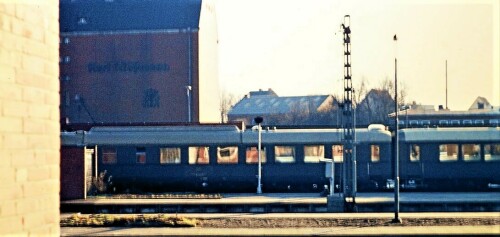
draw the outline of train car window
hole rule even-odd
[[[499,120],[495,119],[490,119],[489,121],[489,125],[492,126],[498,126],[499,124]]]
[[[136,163],[143,164],[147,163],[146,162],[146,151],[145,147],[137,147],[136,150]]]
[[[278,163],[294,163],[295,161],[295,147],[291,146],[276,146],[274,147],[275,153],[275,162]]]
[[[371,145],[371,162],[376,163],[376,162],[380,162],[380,149],[379,145]]]
[[[480,161],[481,159],[481,152],[480,145],[478,144],[463,144],[462,147],[462,156],[463,160],[467,162],[474,161]]]
[[[463,125],[472,125],[472,120],[463,120]]]
[[[304,163],[319,163],[321,159],[325,158],[324,157],[324,146],[322,145],[307,145],[305,146],[304,147]]]
[[[420,146],[415,144],[413,144],[409,146],[409,150],[410,160],[412,162],[420,162]]]
[[[460,121],[458,120],[451,120],[451,125],[460,125]]]
[[[332,153],[334,161],[334,162],[338,163],[342,163],[343,161],[343,145],[333,145],[332,148]]]
[[[249,164],[257,164],[258,162],[258,148],[255,146],[251,147],[247,147],[246,150],[246,163]],[[266,163],[266,151],[265,147],[262,147],[261,150],[261,163]]]
[[[450,162],[457,161],[458,159],[458,145],[456,144],[441,144],[440,146],[439,144],[439,149],[440,153],[439,158],[440,162]]]
[[[474,123],[476,125],[484,125],[484,120],[475,120]]]
[[[160,148],[160,164],[180,164],[181,162],[181,149],[177,147],[172,147],[170,148]]]
[[[116,148],[103,148],[102,151],[102,163],[105,164],[116,164],[117,162],[117,153]]]
[[[189,147],[189,159],[188,163],[191,164],[209,164],[209,147],[204,146],[201,146],[197,147]]]
[[[439,124],[440,126],[444,126],[448,125],[449,121],[448,123],[448,120],[439,120]]]
[[[489,162],[500,161],[500,144],[486,144],[488,145],[484,145],[484,154],[485,152],[484,158],[486,162]]]
[[[411,120],[409,123],[410,126],[418,126],[419,122],[418,124],[418,120]]]
[[[421,122],[422,126],[430,126],[431,122],[430,124],[430,120],[422,120]]]
[[[230,146],[228,147],[217,147],[217,163],[220,164],[238,164],[238,147],[234,146]]]

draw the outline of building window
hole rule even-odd
[[[324,156],[324,146],[320,145],[306,145],[308,146],[304,146],[304,162],[307,163],[319,163],[322,158],[323,160]]]
[[[201,146],[197,147],[189,147],[189,164],[209,164],[209,147],[204,146]]]
[[[70,106],[71,100],[71,99],[70,95],[68,91],[65,91],[64,94],[64,102],[66,106]]]
[[[478,144],[463,144],[462,147],[462,154],[463,160],[467,162],[472,161],[480,161],[481,159],[481,152],[480,145]]]
[[[342,163],[343,161],[343,145],[333,145],[332,148],[332,153],[334,161],[334,162],[338,163]]]
[[[150,88],[144,91],[142,106],[145,108],[158,108],[160,103],[160,95],[158,91]]]
[[[102,163],[105,164],[116,164],[117,162],[117,153],[116,148],[103,148],[102,151]]]
[[[278,163],[294,163],[295,161],[295,147],[291,146],[276,146],[274,147],[275,151],[275,162]]]
[[[86,25],[88,23],[86,18],[82,17],[78,18],[77,24],[80,25]]]
[[[412,162],[420,162],[420,146],[415,144],[413,144],[409,146],[409,150],[410,160]]]
[[[136,163],[143,164],[147,163],[146,162],[146,149],[143,147],[137,147],[136,150]]]
[[[62,58],[62,63],[66,63],[66,64],[70,62],[71,60],[70,56],[66,56]]]
[[[238,147],[234,146],[229,146],[227,147],[217,147],[217,163],[220,164],[238,164]]]
[[[486,162],[500,161],[500,144],[486,144],[488,145],[484,145],[484,150],[485,156],[484,158]]]
[[[443,145],[439,145],[439,149],[440,153],[439,158],[440,162],[450,162],[457,161],[458,159],[458,145],[456,144],[441,144]]]
[[[247,147],[246,150],[246,163],[249,164],[257,164],[258,162],[258,150],[256,146],[252,146],[254,147]],[[261,150],[261,161],[262,163],[266,163],[266,151],[265,147],[262,147]]]
[[[160,164],[180,164],[181,162],[181,149],[172,147],[173,148],[160,148]]]
[[[371,162],[374,163],[380,162],[380,149],[379,145],[371,145]]]

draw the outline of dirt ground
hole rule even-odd
[[[324,218],[319,219],[305,218],[222,218],[200,219],[197,225],[198,227],[221,228],[294,228],[308,227],[315,228],[339,226],[354,227],[385,226],[459,226],[494,225],[499,226],[500,231],[500,217],[498,218],[410,218],[404,219],[402,224],[396,223],[392,223],[392,219],[386,218],[373,219],[361,218],[334,218],[330,219]]]

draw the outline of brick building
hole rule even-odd
[[[219,120],[218,105],[217,57],[216,52],[217,40],[214,9],[211,1],[191,0],[151,0],[147,1],[131,0],[110,1],[100,0],[61,0],[60,16],[61,42],[60,52],[61,106],[61,117],[63,122],[72,124],[79,123],[95,124],[108,123],[159,123],[182,122],[215,122]]]
[[[36,1],[0,1],[0,155],[0,236],[59,236],[59,162],[60,157],[59,120],[59,82],[58,53],[59,43],[58,0],[47,0],[42,2]]]

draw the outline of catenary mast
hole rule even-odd
[[[355,207],[356,185],[356,168],[355,145],[355,131],[354,118],[353,95],[354,92],[352,84],[351,61],[351,40],[350,17],[351,16],[347,15],[344,18],[344,22],[342,25],[343,30],[344,60],[344,77],[343,111],[343,117],[342,121],[343,133],[343,155],[344,159],[342,172],[343,178],[343,186],[344,204],[347,211],[353,210]]]

